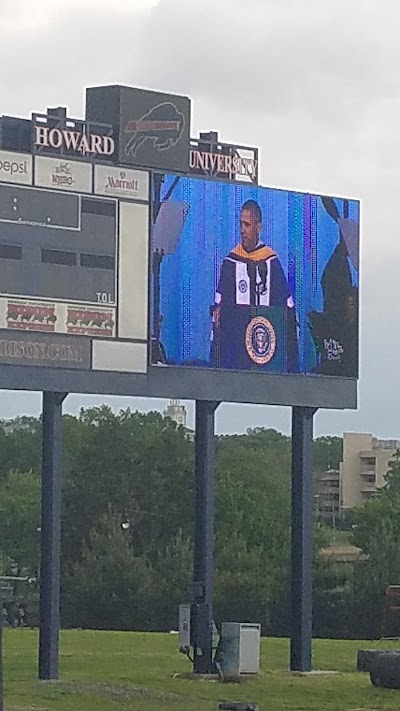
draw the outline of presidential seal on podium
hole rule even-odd
[[[245,335],[245,344],[247,353],[251,360],[258,365],[265,365],[273,358],[276,348],[276,334],[273,326],[269,320],[262,316],[258,316],[251,319],[246,328]]]

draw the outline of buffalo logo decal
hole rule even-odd
[[[132,134],[125,148],[125,155],[136,156],[139,149],[146,141],[152,141],[157,152],[167,150],[176,145],[181,139],[185,125],[185,117],[176,107],[172,102],[164,102],[153,107],[143,116],[137,120],[130,120],[125,129],[125,134]]]

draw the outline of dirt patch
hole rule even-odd
[[[173,702],[175,705],[180,703],[183,705],[187,704],[187,699],[178,694],[156,690],[144,687],[139,687],[132,685],[112,684],[93,682],[84,682],[79,681],[75,682],[60,682],[57,686],[64,691],[68,691],[71,693],[81,693],[94,694],[117,701],[128,700],[136,700],[141,698],[147,701],[162,702]]]

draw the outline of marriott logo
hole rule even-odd
[[[127,178],[125,172],[121,171],[118,177],[117,176],[109,175],[107,177],[107,181],[105,187],[106,190],[133,191],[139,191],[139,180],[132,178],[131,179]]]

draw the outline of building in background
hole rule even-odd
[[[175,399],[171,399],[169,403],[163,413],[163,417],[168,417],[178,425],[183,427],[185,431],[185,435],[190,441],[194,441],[195,434],[194,431],[187,427],[187,411],[185,405],[181,404],[180,400]]]
[[[315,478],[315,501],[318,520],[334,528],[340,515],[340,474],[338,469],[330,469],[325,472],[318,473]]]
[[[395,453],[400,447],[400,440],[385,440],[379,439],[368,433],[343,433],[343,456],[338,468],[331,468],[322,472],[315,472],[314,478],[315,506],[318,520],[334,528],[340,518],[353,508],[362,504],[372,498],[378,489],[384,486],[389,464]]]
[[[169,403],[163,413],[163,417],[168,417],[178,425],[180,425],[186,428],[187,418],[187,413],[185,405],[181,404],[179,400],[175,399],[171,399]]]
[[[343,460],[340,464],[340,507],[341,513],[360,505],[372,498],[378,489],[384,486],[389,463],[400,446],[400,440],[382,440],[374,437],[370,434],[364,433],[345,433],[343,439]]]

